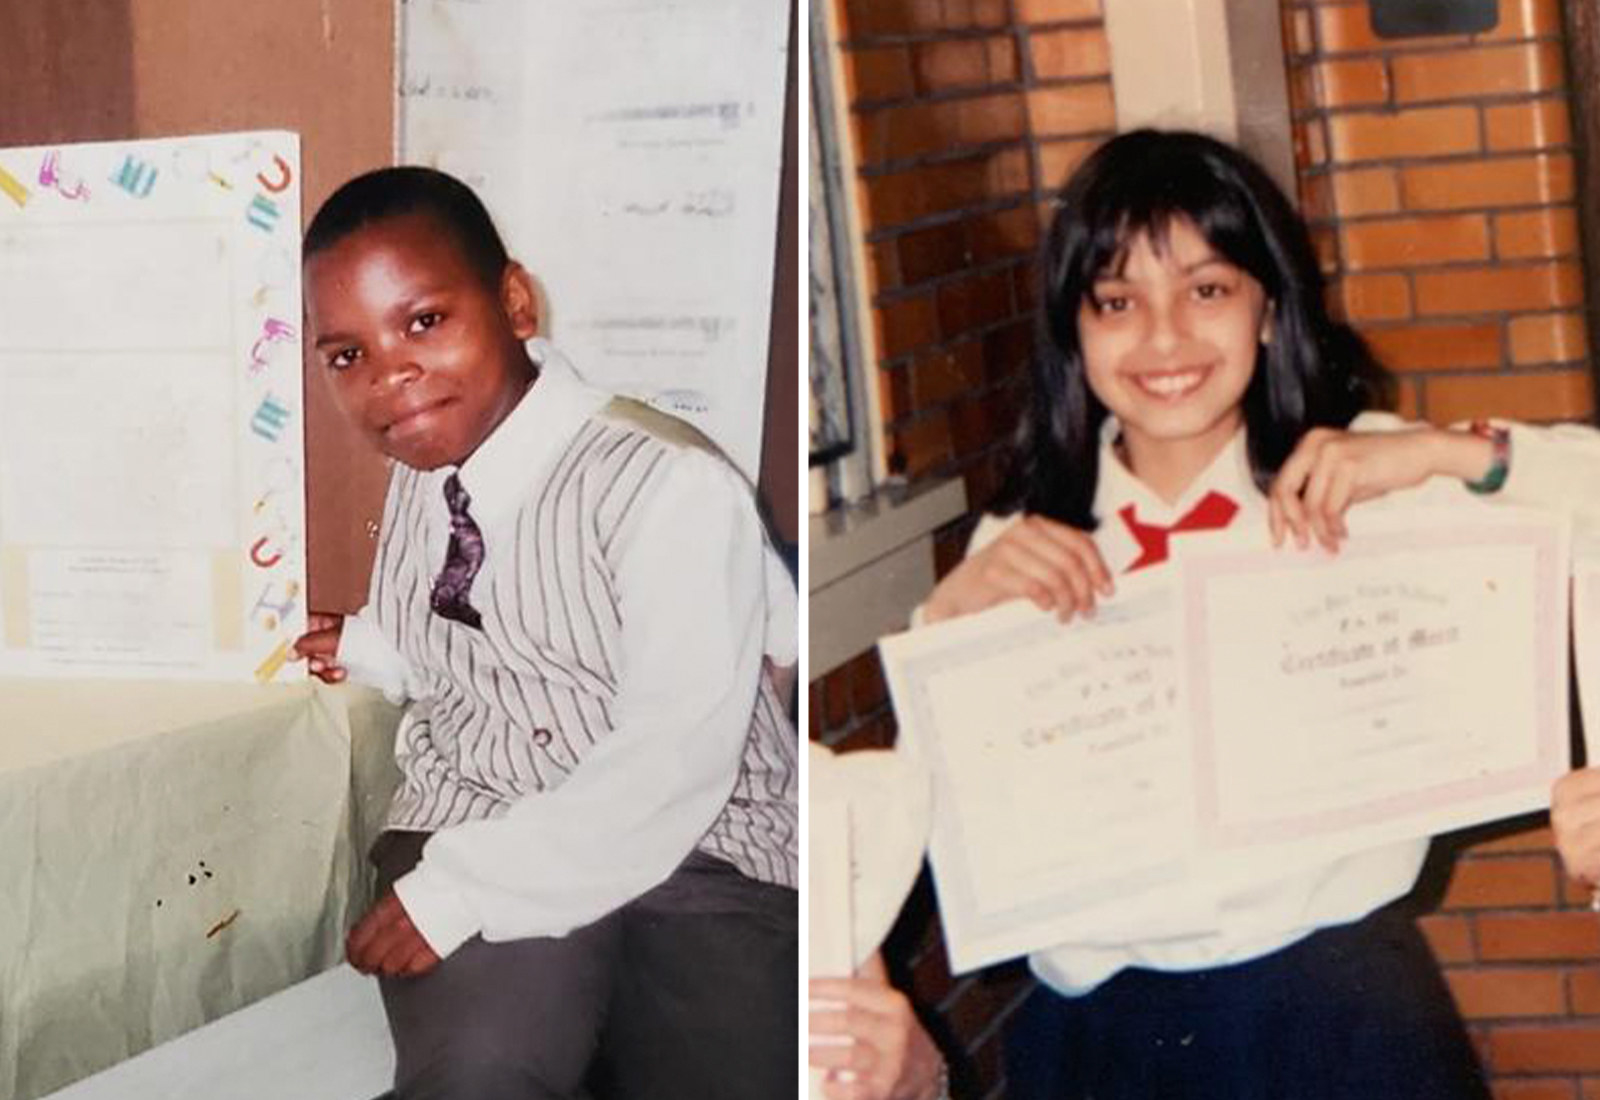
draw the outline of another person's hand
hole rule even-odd
[[[293,659],[307,659],[309,672],[326,683],[338,683],[346,679],[347,670],[336,661],[344,620],[342,615],[312,612],[308,616],[308,630],[293,645]]]
[[[832,1100],[934,1100],[941,1094],[944,1077],[944,1059],[916,1017],[906,997],[888,985],[880,962],[876,957],[863,967],[858,977],[847,979],[811,979],[809,993],[811,1001],[809,1063],[825,1072],[822,1092]]]
[[[391,888],[382,896],[348,934],[346,943],[347,957],[351,965],[362,973],[392,977],[421,975],[440,963],[440,959],[415,927],[400,900]]]
[[[1494,458],[1491,441],[1469,432],[1417,427],[1393,432],[1353,432],[1319,427],[1306,433],[1279,471],[1268,493],[1269,525],[1275,546],[1291,535],[1302,549],[1313,539],[1332,552],[1348,534],[1343,515],[1351,505],[1418,484],[1436,474],[1449,474],[1471,482],[1483,476]]]
[[[1590,767],[1569,772],[1556,781],[1552,794],[1551,820],[1558,851],[1567,872],[1570,876],[1591,886],[1600,886],[1600,767]]]
[[[979,611],[1013,599],[1029,599],[1042,610],[1053,611],[1063,622],[1075,615],[1092,615],[1097,598],[1109,597],[1114,591],[1111,575],[1091,537],[1083,531],[1040,516],[1026,516],[1013,523],[990,544],[967,558],[938,584],[923,607],[924,621],[931,623]]]

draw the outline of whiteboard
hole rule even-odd
[[[781,162],[789,5],[782,0],[405,0],[399,8],[398,157],[403,162],[436,166],[469,182],[486,201],[515,257],[540,281],[545,301],[544,329],[591,383],[648,401],[706,431],[752,479],[759,465]]]

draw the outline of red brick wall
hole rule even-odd
[[[999,446],[1016,422],[1026,360],[1031,346],[1033,261],[1045,197],[1115,124],[1100,0],[835,0],[842,33],[868,255],[877,369],[892,469],[911,477],[962,477],[975,509],[990,498],[997,484]],[[1027,985],[1020,966],[953,981],[946,970],[929,891],[924,883],[912,899],[886,953],[951,1049],[962,1049],[963,1096],[998,1095],[1002,1085],[998,1027]],[[810,734],[846,748],[889,744],[894,726],[874,650],[810,685]],[[962,522],[940,537],[942,559],[958,556],[970,525]]]
[[[1359,327],[1402,380],[1402,409],[1441,422],[1490,413],[1541,420],[1587,416],[1593,406],[1582,315],[1583,289],[1573,194],[1575,182],[1558,0],[1500,0],[1500,26],[1482,35],[1385,41],[1372,34],[1366,2],[1290,0],[1283,5],[1303,204],[1334,280],[1335,305]]]
[[[1335,307],[1366,334],[1401,380],[1401,410],[1441,422],[1490,413],[1532,419],[1586,418],[1593,402],[1584,335],[1570,131],[1557,0],[1500,0],[1501,26],[1487,35],[1385,42],[1372,36],[1365,0],[1282,0],[1304,208],[1326,260]],[[1113,109],[1099,0],[839,0],[861,177],[884,417],[898,468],[911,476],[962,476],[976,508],[996,486],[998,445],[1013,424],[1030,336],[1032,258],[1045,199],[1086,151],[1111,131]],[[1440,904],[1423,924],[1504,1100],[1600,1100],[1600,923],[1560,872],[1545,830],[1537,826],[1490,840],[1462,839],[1460,859],[1441,864]],[[931,901],[924,885],[891,940],[890,960],[970,1064],[969,1097],[997,1095],[1003,1086],[997,1028],[1026,985],[1017,966],[953,982],[944,968]],[[847,748],[892,743],[894,727],[875,652],[865,654],[810,686],[810,735]],[[959,556],[969,524],[955,524],[938,540],[941,571]]]
[[[1096,0],[849,0],[840,12],[856,145],[861,170],[860,201],[868,247],[877,364],[892,466],[910,476],[963,476],[974,501],[987,500],[995,483],[995,445],[1016,419],[1018,385],[1030,342],[1032,259],[1038,236],[1042,188],[1058,180],[1114,124],[1107,51]]]
[[[1484,35],[1385,41],[1371,33],[1367,2],[1288,0],[1283,5],[1303,203],[1333,279],[1335,307],[1357,325],[1401,380],[1402,410],[1440,422],[1491,414],[1539,420],[1589,417],[1594,404],[1582,314],[1584,304],[1561,16],[1557,0],[1500,0],[1500,26]],[[1600,922],[1561,874],[1546,828],[1537,827],[1465,846],[1450,872],[1441,904],[1423,923],[1494,1081],[1497,1096],[1512,1100],[1600,1099]]]

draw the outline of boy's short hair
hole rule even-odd
[[[471,266],[490,287],[498,285],[509,259],[505,245],[486,208],[470,187],[447,173],[418,165],[381,168],[353,178],[337,189],[320,207],[305,233],[302,254],[307,259],[364,227],[391,218],[421,213],[432,217],[451,235]]]

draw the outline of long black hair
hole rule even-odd
[[[1108,412],[1087,385],[1078,329],[1079,311],[1096,280],[1120,265],[1132,241],[1143,233],[1160,242],[1174,219],[1187,219],[1218,254],[1262,285],[1272,314],[1272,340],[1258,350],[1256,367],[1242,400],[1249,459],[1255,481],[1263,490],[1307,430],[1320,426],[1344,427],[1361,410],[1387,401],[1389,383],[1355,331],[1329,317],[1324,300],[1324,284],[1306,228],[1280,189],[1254,161],[1231,146],[1198,133],[1142,129],[1112,138],[1083,162],[1059,194],[1056,213],[1042,247],[1040,299],[1029,401],[1013,445],[1009,482],[998,501],[1000,510],[1041,514],[1087,530],[1096,526],[1092,510],[1099,460],[1099,434]]]

